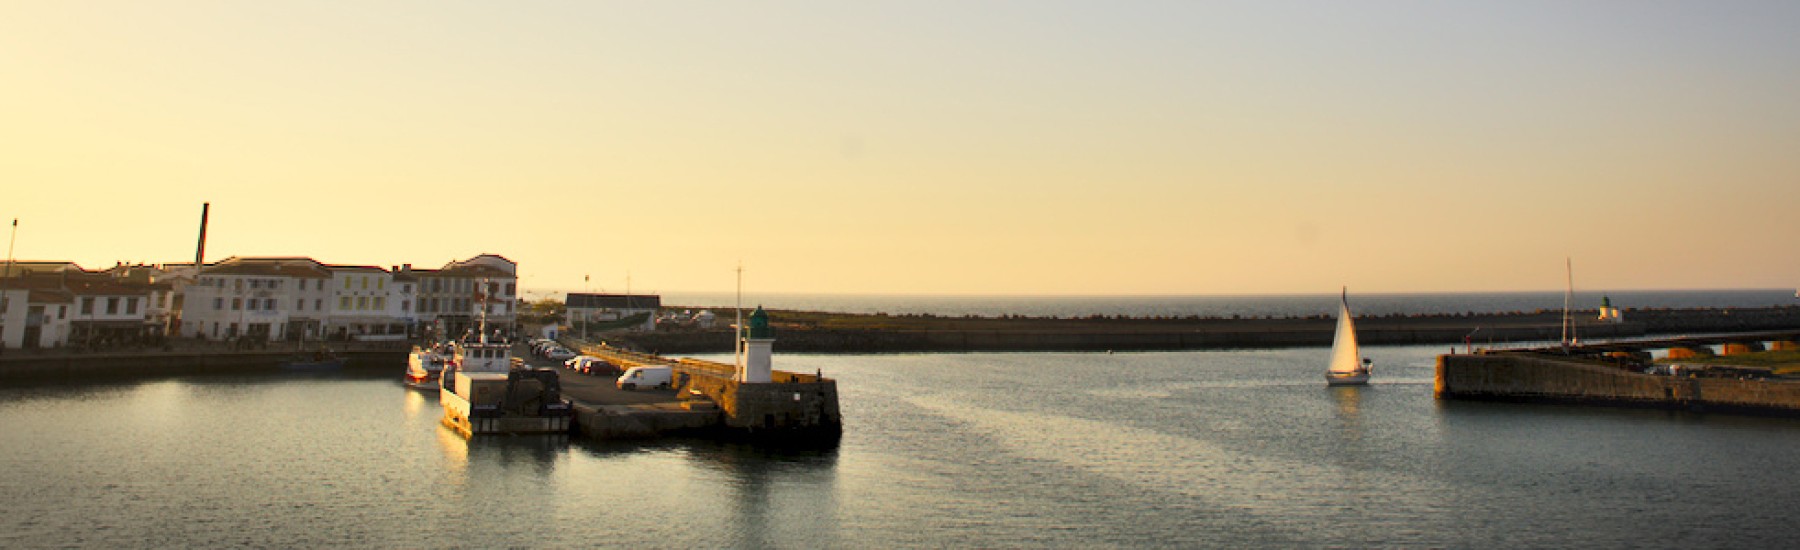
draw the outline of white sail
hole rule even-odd
[[[1360,370],[1361,363],[1359,347],[1357,343],[1353,320],[1346,299],[1340,302],[1340,307],[1329,368],[1329,373],[1350,374]]]

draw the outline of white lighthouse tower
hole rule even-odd
[[[766,311],[760,306],[750,315],[747,332],[743,333],[741,344],[744,355],[737,381],[744,383],[767,383],[771,381],[772,363],[771,358],[774,339]]]

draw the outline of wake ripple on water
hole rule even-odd
[[[1434,513],[1439,507],[1429,495],[1446,493],[1449,488],[1434,480],[1393,471],[1370,471],[1350,469],[1323,461],[1317,463],[1235,452],[1201,440],[1123,425],[1067,416],[994,410],[943,396],[907,396],[907,402],[980,432],[1010,452],[1028,459],[1053,461],[1149,491],[1174,494],[1204,503],[1205,508],[1231,510],[1252,516],[1248,523],[1264,525],[1283,533],[1298,533],[1334,525],[1353,531],[1371,526],[1352,525],[1374,520],[1377,533],[1369,533],[1363,542],[1392,543],[1394,535],[1413,530],[1393,523]],[[1385,494],[1380,503],[1371,495]],[[1369,490],[1379,484],[1388,490]]]

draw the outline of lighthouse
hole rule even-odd
[[[744,358],[739,375],[739,383],[767,383],[771,381],[772,364],[771,360],[773,336],[769,323],[768,313],[759,305],[750,316],[747,331],[743,333],[741,344],[744,351]]]

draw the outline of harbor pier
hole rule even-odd
[[[1690,350],[1720,347],[1738,352],[1759,347],[1763,341],[1791,341],[1797,333],[1782,332],[1610,343],[1601,345],[1443,355],[1437,359],[1433,394],[1440,399],[1455,399],[1563,403],[1789,416],[1800,416],[1800,379],[1774,375],[1768,368],[1651,363],[1648,359],[1650,349]]]
[[[564,393],[575,405],[577,431],[594,439],[634,439],[681,435],[703,435],[771,441],[819,442],[836,441],[843,432],[835,380],[817,375],[774,370],[768,383],[746,383],[735,379],[736,366],[693,359],[677,359],[629,351],[607,346],[578,343],[579,352],[606,360],[624,370],[639,366],[666,367],[673,372],[670,389],[621,390],[613,387],[611,377],[565,376]]]

